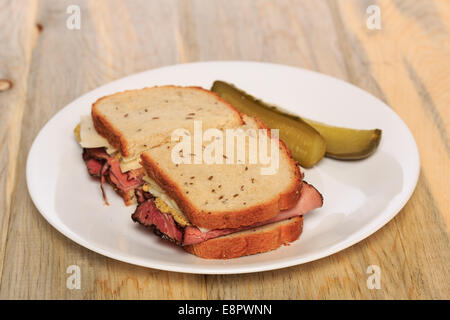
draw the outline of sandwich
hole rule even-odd
[[[137,204],[131,220],[153,230],[155,234],[199,257],[210,259],[226,259],[270,251],[297,240],[303,229],[303,215],[323,205],[323,197],[314,187],[303,180],[303,174],[286,146],[277,136],[275,131],[268,128],[259,120],[239,113],[234,107],[210,91],[195,87],[164,86],[123,92],[102,98],[93,104],[91,115],[84,117],[75,131],[78,140],[83,149],[83,157],[90,175],[99,180],[105,201],[104,182],[108,182],[124,200],[126,205]],[[201,123],[202,129],[214,133],[207,139],[180,146],[185,137],[196,138],[197,123]],[[261,173],[274,163],[254,161],[254,150],[258,150],[260,156],[270,159],[271,152],[276,151],[276,169],[268,174]],[[250,143],[233,145],[228,149],[230,139],[238,142],[239,138]],[[203,161],[208,151],[214,162]],[[268,142],[268,148],[262,148],[263,141]],[[256,149],[252,149],[250,141],[255,142]],[[229,136],[227,130],[233,130],[234,134]],[[219,152],[219,146],[228,152]],[[178,131],[179,135],[174,140],[174,133]]]

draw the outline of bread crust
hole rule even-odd
[[[237,117],[239,117],[240,124],[244,123],[240,112],[230,103],[222,98],[216,93],[197,86],[184,86],[167,85],[163,86],[157,86],[134,90],[127,90],[99,98],[92,106],[91,114],[96,131],[108,141],[110,145],[119,150],[123,157],[129,157],[132,155],[126,140],[122,135],[120,131],[99,112],[97,108],[99,103],[103,100],[110,97],[130,92],[134,92],[146,90],[150,90],[156,88],[190,89],[198,90],[214,96],[218,100],[227,105],[230,109],[234,111]]]
[[[291,185],[277,196],[262,203],[256,206],[248,207],[241,210],[215,212],[200,210],[194,206],[171,178],[167,176],[153,160],[144,153],[141,156],[141,163],[146,170],[148,175],[162,188],[163,188],[170,197],[175,200],[180,209],[188,218],[193,225],[208,229],[213,229],[236,228],[250,225],[268,220],[276,216],[280,211],[289,209],[295,206],[300,197],[300,188],[303,177],[297,164],[293,158],[291,152],[281,140],[279,146],[285,150],[290,160],[291,169],[294,173],[294,178]],[[261,128],[268,128],[259,120],[257,120]]]
[[[125,140],[120,133],[103,115],[98,112],[96,108],[96,104],[106,97],[104,97],[97,100],[92,106],[91,114],[94,125],[96,131],[107,140],[110,145],[117,149],[121,153],[123,157],[128,157],[130,154],[127,148],[127,145]]]
[[[280,224],[279,226],[269,229],[256,230],[255,232],[238,234],[234,235],[216,238],[198,244],[182,247],[188,252],[202,258],[209,259],[224,259],[237,258],[243,256],[266,252],[276,249],[282,245],[285,245],[298,239],[303,229],[303,216],[290,218],[287,223]]]

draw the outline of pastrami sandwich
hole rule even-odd
[[[128,91],[103,98],[94,103],[91,118],[82,120],[78,136],[80,144],[84,147],[83,156],[90,174],[111,184],[128,205],[137,201],[137,207],[131,218],[135,221],[152,229],[158,235],[182,247],[189,252],[203,258],[226,259],[269,251],[296,240],[302,232],[304,214],[322,205],[322,196],[314,187],[304,181],[298,165],[292,158],[290,152],[271,130],[258,120],[241,114],[232,106],[211,92],[200,88],[167,86]],[[255,133],[259,134],[268,139],[255,138],[258,154],[275,150],[277,156],[276,169],[269,173],[261,174],[269,166],[267,161],[255,162],[251,143],[232,145],[232,153],[219,153],[217,148],[210,147],[227,146],[228,137],[225,133],[229,128],[239,133],[231,139],[250,141]],[[188,149],[180,149],[181,134],[178,141],[173,139],[173,132],[181,129],[189,137],[195,137],[196,121],[200,121],[204,130],[210,129],[215,130],[209,140],[185,145]],[[208,151],[214,161],[206,161],[198,153],[205,155]],[[269,148],[261,149],[262,141],[269,141]],[[174,149],[179,154],[181,158],[174,159]],[[239,156],[239,151],[244,151],[244,156]]]

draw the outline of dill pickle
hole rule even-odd
[[[311,120],[303,118],[303,120],[315,128],[324,138],[326,142],[326,156],[332,158],[342,160],[357,160],[366,158],[375,152],[381,140],[382,132],[380,129],[366,130],[360,130],[331,126]]]
[[[220,81],[215,81],[211,90],[217,93],[223,98],[235,106],[239,111],[252,116],[256,116],[272,128],[280,128],[280,137],[291,150],[294,157],[303,167],[309,167],[320,161],[323,155],[319,157],[322,148],[326,148],[325,156],[331,158],[342,160],[357,160],[366,158],[375,152],[381,140],[382,132],[380,129],[367,130],[361,130],[332,126],[305,118],[301,118],[284,110],[277,106],[270,105],[262,101],[227,83]],[[295,132],[296,127],[292,122],[297,122],[304,131]],[[311,138],[315,139],[309,143],[303,140]],[[312,133],[320,135],[323,142]],[[310,127],[305,126],[307,123]],[[285,131],[283,134],[282,127]],[[283,122],[286,128],[284,129]]]
[[[287,146],[291,151],[293,158],[298,161],[301,166],[307,168],[312,167],[324,157],[326,149],[325,141],[318,131],[299,118],[297,119],[277,111],[239,89],[227,83],[220,81],[215,81],[211,90],[230,103],[241,112],[250,116],[255,116],[262,121],[272,129],[279,129],[279,134],[280,138]]]

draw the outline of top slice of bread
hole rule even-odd
[[[260,163],[253,164],[248,161],[248,142],[246,152],[247,156],[244,163],[222,164],[212,163],[193,164],[177,163],[173,161],[172,150],[176,144],[175,142],[167,143],[144,152],[141,156],[142,163],[149,176],[158,183],[177,204],[193,225],[208,229],[235,228],[265,221],[275,216],[281,211],[293,207],[299,199],[299,190],[302,178],[298,165],[293,159],[290,152],[283,143],[279,140],[279,167],[275,174],[269,175],[262,175],[260,169],[267,166]],[[266,128],[263,123],[248,117],[244,116],[245,125],[242,127],[244,130]]]
[[[118,149],[124,158],[132,158],[137,156],[143,151],[169,141],[173,130],[181,127],[193,132],[193,120],[201,120],[204,128],[232,128],[244,124],[238,111],[227,102],[214,93],[199,87],[162,86],[135,90],[125,91],[101,98],[92,105],[92,117],[95,128],[99,134],[106,138],[111,145]]]

